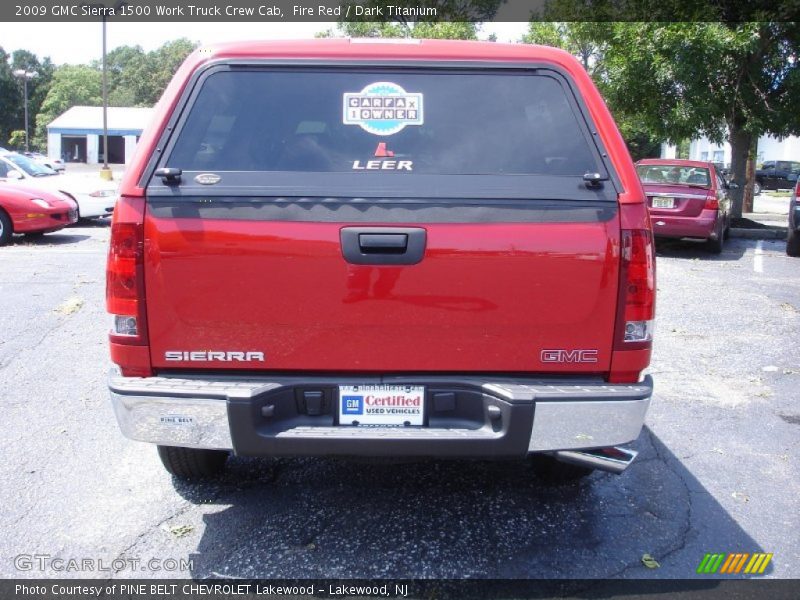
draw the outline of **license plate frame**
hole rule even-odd
[[[654,208],[672,209],[675,208],[675,199],[671,197],[659,196],[654,196],[652,199],[651,206]]]
[[[425,385],[352,384],[354,385],[338,385],[337,413],[339,425],[347,426],[401,427],[408,426],[423,426],[425,417]]]

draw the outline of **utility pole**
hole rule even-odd
[[[25,139],[25,151],[30,152],[29,141],[29,129],[28,106],[28,89],[27,91],[28,82],[39,74],[36,72],[28,71],[25,69],[18,69],[13,71],[13,75],[18,78],[22,79],[24,91],[24,117]]]
[[[106,24],[107,20],[104,11],[102,19],[102,85],[103,107],[102,113],[103,115],[103,166],[100,172],[101,179],[112,180],[113,176],[108,164],[108,138],[107,115],[108,102],[107,85],[107,74],[106,55],[107,51],[106,38]]]
[[[107,76],[107,58],[106,29],[107,18],[109,13],[114,14],[128,4],[123,0],[118,0],[113,6],[109,5],[111,0],[101,0],[100,2],[92,3],[81,2],[80,6],[87,6],[98,10],[102,17],[102,100],[103,104],[102,108],[103,122],[103,165],[100,170],[100,178],[109,181],[113,179],[113,174],[108,165],[108,134],[107,117],[108,99]]]

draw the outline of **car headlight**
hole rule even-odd
[[[89,194],[90,197],[99,198],[109,197],[115,194],[115,190],[98,190]]]
[[[34,198],[30,200],[34,204],[42,208],[51,208],[51,204],[45,200],[40,198]]]

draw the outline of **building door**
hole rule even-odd
[[[87,140],[85,135],[81,136],[71,136],[61,135],[61,157],[64,162],[78,162],[85,163],[87,160]]]
[[[108,163],[117,164],[121,164],[125,163],[125,145],[123,136],[116,136],[108,135],[108,142],[109,149],[108,156]],[[103,163],[104,149],[104,138],[101,134],[99,137],[99,150],[98,161]]]

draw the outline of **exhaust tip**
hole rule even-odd
[[[623,473],[636,457],[639,453],[634,450],[618,447],[610,447],[581,451],[566,450],[553,452],[553,456],[560,461],[566,463],[617,474]]]

